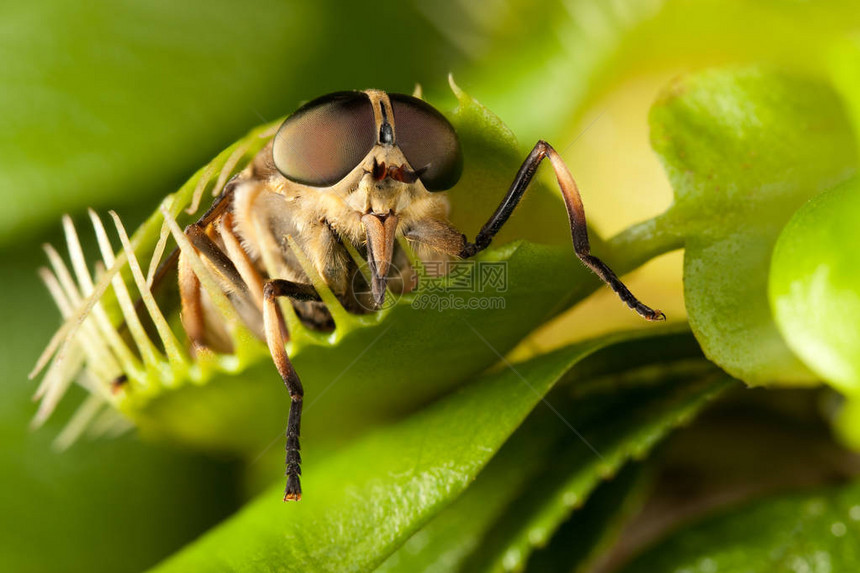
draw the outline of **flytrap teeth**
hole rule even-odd
[[[34,397],[40,404],[31,426],[38,427],[45,423],[73,383],[83,386],[90,394],[56,439],[55,446],[67,448],[96,420],[111,418],[111,423],[102,422],[103,433],[115,433],[120,426],[127,430],[130,424],[117,422],[122,418],[115,410],[106,415],[103,407],[118,400],[113,383],[118,379],[125,379],[134,385],[144,385],[163,378],[166,370],[176,370],[187,364],[187,354],[150,293],[149,285],[119,217],[111,213],[123,250],[117,255],[114,251],[106,229],[98,215],[90,209],[89,214],[101,256],[91,264],[86,260],[78,233],[70,217],[64,216],[63,221],[69,264],[51,244],[44,247],[50,266],[39,269],[39,274],[60,311],[64,321],[47,346],[30,375],[31,380],[45,371]],[[104,295],[112,287],[122,323],[114,324],[104,306]],[[127,269],[131,272],[137,295],[142,297],[143,309],[136,308],[122,272]],[[150,338],[143,326],[141,313],[154,324],[159,337],[158,344]],[[163,247],[157,248],[148,269],[157,268],[164,251]],[[131,341],[122,336],[121,328],[127,328]]]

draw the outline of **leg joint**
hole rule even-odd
[[[283,279],[269,279],[264,285],[263,291],[265,300],[270,301],[277,297],[287,297],[299,301],[320,301],[321,298],[312,285],[297,283]]]

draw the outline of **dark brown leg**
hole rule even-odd
[[[620,280],[608,266],[590,253],[590,246],[588,238],[585,213],[578,188],[570,172],[557,152],[547,142],[540,140],[535,146],[522,165],[504,199],[485,225],[481,229],[473,243],[467,243],[461,253],[461,257],[468,258],[487,248],[493,238],[508,219],[519,202],[532,179],[541,161],[545,158],[549,159],[555,172],[565,203],[569,219],[574,249],[579,259],[613,290],[623,302],[647,320],[665,320],[665,316],[661,311],[652,309],[639,301]]]
[[[303,394],[302,384],[291,363],[285,349],[287,334],[282,315],[276,299],[283,296],[298,300],[321,300],[311,285],[303,285],[284,280],[268,280],[264,286],[264,299],[263,310],[265,337],[273,360],[290,394],[291,403],[286,434],[286,474],[287,480],[284,501],[301,499],[301,486],[300,482],[301,466],[300,445],[299,441]]]

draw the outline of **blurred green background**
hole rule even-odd
[[[27,374],[60,320],[35,271],[44,261],[41,242],[60,243],[60,214],[81,217],[87,207],[118,210],[131,229],[212,156],[254,126],[290,112],[302,101],[333,90],[372,87],[407,93],[419,82],[432,102],[452,104],[447,75],[501,117],[514,131],[524,152],[540,137],[559,148],[579,181],[592,225],[607,236],[663,210],[672,198],[668,182],[648,142],[647,112],[658,90],[674,75],[731,62],[766,62],[825,77],[834,42],[860,25],[860,11],[852,1],[746,0],[573,0],[536,3],[519,0],[354,3],[332,0],[314,2],[134,2],[101,0],[84,5],[50,1],[4,4],[0,9],[0,368],[0,468],[0,569],[7,571],[137,571],[155,563],[236,509],[243,499],[241,472],[235,463],[139,442],[134,436],[76,444],[68,453],[53,452],[49,444],[83,393],[69,399],[46,427],[32,434],[26,426],[35,409]],[[533,336],[530,347],[544,349],[600,332],[639,324],[604,292]],[[634,275],[631,284],[643,299],[666,300],[662,307],[673,320],[684,320],[679,253],[656,259]]]

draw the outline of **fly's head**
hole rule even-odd
[[[374,299],[378,305],[382,303],[396,235],[414,218],[439,209],[428,208],[428,204],[444,203],[445,199],[437,193],[451,188],[459,179],[462,169],[462,156],[458,139],[452,126],[442,114],[424,101],[412,96],[369,90],[361,92],[336,92],[309,102],[285,120],[275,137],[272,147],[273,161],[279,172],[293,184],[317,193],[332,212],[329,221],[344,237],[366,240]]]

